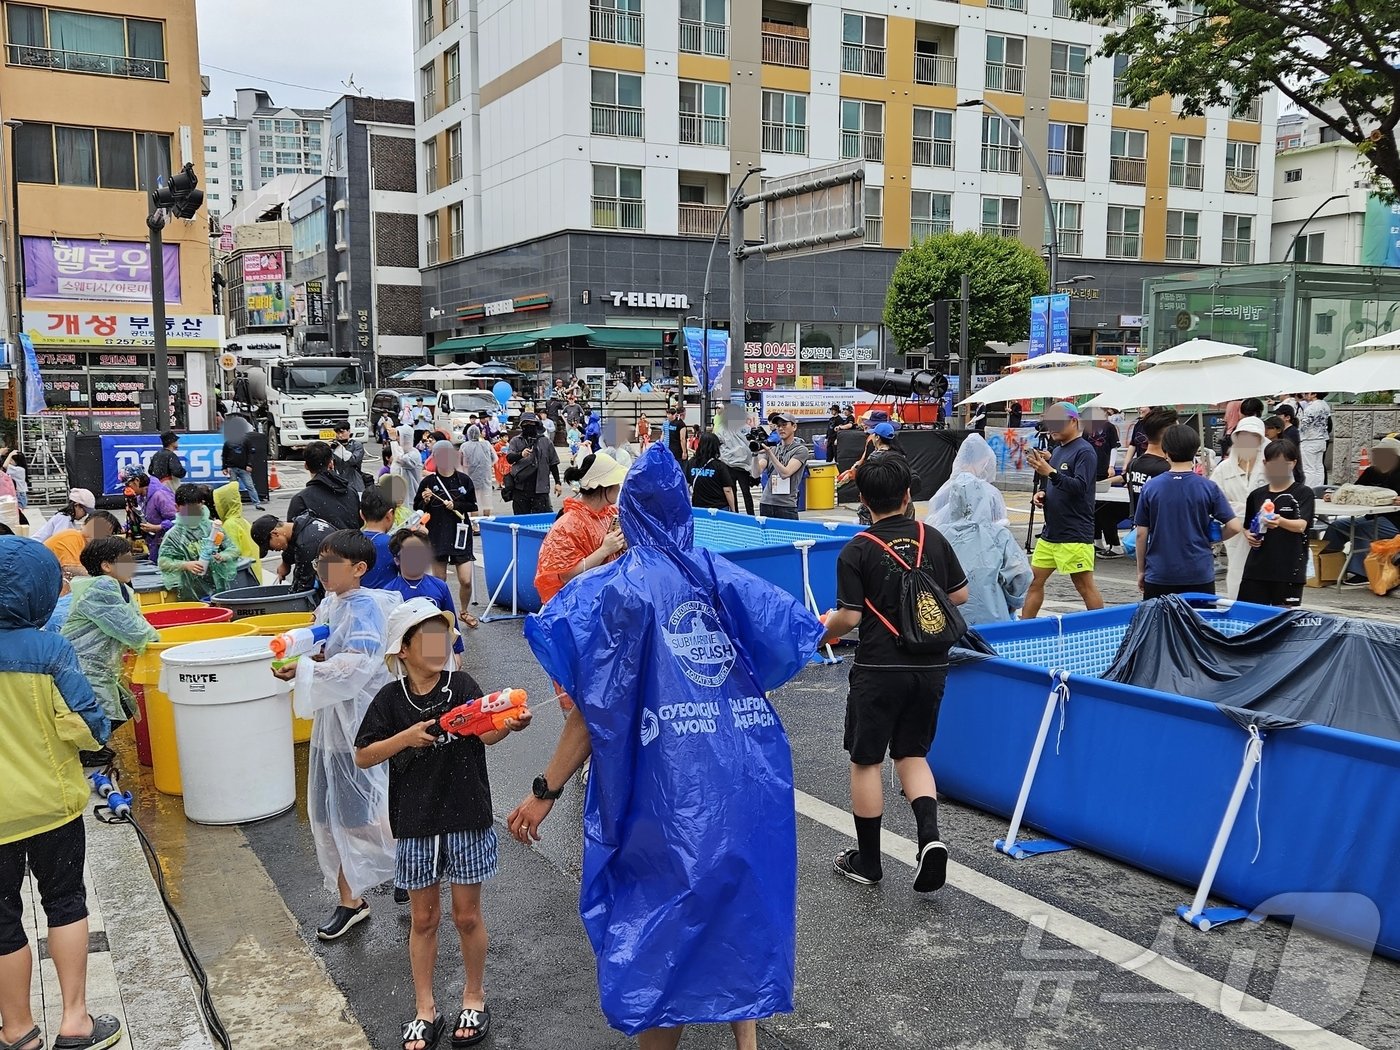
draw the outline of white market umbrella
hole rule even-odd
[[[1034,357],[1030,357],[1023,361],[1015,363],[1010,366],[1013,371],[1028,369],[1063,366],[1078,366],[1086,363],[1093,364],[1093,359],[1078,355],[1056,352],[1048,352]]]
[[[1400,338],[1388,348],[1374,349],[1330,367],[1314,375],[1309,390],[1357,393],[1400,390]],[[1400,331],[1380,338],[1400,337]],[[1357,346],[1363,346],[1376,343],[1372,340]]]
[[[964,399],[960,404],[978,403],[987,404],[1026,399],[1060,400],[1090,394],[1106,394],[1110,397],[1129,378],[1098,367],[1091,358],[1076,357],[1074,364],[1025,368],[996,380]]]
[[[1160,355],[1149,358],[1135,375],[1126,378],[1122,385],[1089,401],[1084,407],[1112,407],[1121,409],[1161,405],[1213,405],[1244,398],[1270,396],[1281,391],[1314,389],[1316,379],[1304,372],[1270,362],[1237,354],[1212,356],[1205,359],[1163,362]]]
[[[400,374],[400,379],[431,379],[439,376],[442,370],[439,366],[425,363],[418,366],[409,371]]]
[[[1377,336],[1367,340],[1349,345],[1348,349],[1369,348],[1400,347],[1400,329]]]
[[[1151,355],[1147,360],[1153,364],[1160,364],[1180,362],[1196,362],[1218,358],[1237,357],[1254,352],[1257,348],[1249,345],[1233,344],[1202,338],[1196,338]]]

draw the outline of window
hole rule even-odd
[[[26,122],[15,129],[16,176],[21,182],[80,187],[133,190],[153,187],[153,179],[147,175],[144,155],[138,156],[136,150],[144,148],[147,134],[124,131]],[[156,137],[158,172],[168,175],[171,171],[170,136],[160,135]]]
[[[842,99],[840,112],[841,148],[842,159],[861,159],[873,162],[883,162],[884,131],[883,126],[884,111],[882,103]]]
[[[784,154],[807,155],[807,95],[794,93],[766,90],[762,92],[762,149],[766,152]]]
[[[12,65],[37,67],[52,70],[150,80],[168,80],[164,43],[164,24],[160,21],[112,16],[18,4],[7,4],[8,45],[7,62]]]
[[[989,34],[986,39],[985,87],[989,90],[1018,94],[1024,92],[1025,38]]]
[[[1059,253],[1064,256],[1082,256],[1083,228],[1083,205],[1078,202],[1055,202],[1054,206],[1059,242]]]
[[[445,77],[445,105],[450,106],[460,101],[460,46],[455,46],[444,53]]]
[[[1018,198],[1002,197],[982,197],[982,234],[1010,237],[1019,237],[1020,226],[1019,213],[1020,202]]]
[[[988,172],[1019,173],[1021,169],[1021,151],[1018,134],[1019,120],[1013,119],[1009,123],[994,115],[984,114],[982,121],[982,170]]]
[[[438,213],[434,212],[424,216],[426,258],[429,265],[433,265],[440,261],[439,218]]]
[[[422,144],[423,154],[423,164],[425,192],[432,193],[441,187],[438,171],[438,154],[436,141],[429,141]]]
[[[449,165],[449,183],[459,182],[463,176],[463,151],[462,147],[463,139],[462,126],[458,124],[449,129],[447,135],[447,142]]]
[[[292,223],[292,248],[294,261],[305,259],[324,252],[326,247],[326,219],[324,207],[317,207],[305,216]]]
[[[418,0],[418,9],[420,29],[419,42],[420,46],[426,45],[436,35],[435,6],[435,0]]]
[[[987,6],[990,8],[1007,10],[1021,12],[1025,11],[1025,0],[988,0]]]
[[[590,8],[590,38],[598,41],[638,46],[643,44],[643,21],[641,11],[641,0],[592,0]]]
[[[1198,261],[1200,241],[1199,232],[1199,212],[1168,210],[1166,218],[1166,259],[1170,261]]]
[[[952,232],[951,209],[951,194],[916,190],[911,193],[911,242],[938,234]]]
[[[1126,74],[1129,64],[1129,60],[1127,56],[1118,53],[1113,60],[1113,105],[1130,108],[1146,108],[1146,103],[1134,103],[1128,98],[1126,79]]]
[[[645,202],[642,195],[642,170],[637,168],[602,165],[593,165],[593,224],[594,228],[640,230],[645,229]]]
[[[621,73],[605,70],[593,70],[592,75],[592,134],[604,136],[639,139],[644,138],[644,116],[642,108],[642,79],[640,75]]]
[[[1178,26],[1189,27],[1206,16],[1205,6],[1202,0],[1182,0],[1176,10],[1175,20]]]
[[[1051,122],[1048,127],[1047,176],[1083,180],[1085,165],[1084,142],[1085,125]]]
[[[1202,157],[1204,140],[1196,137],[1172,136],[1170,146],[1169,187],[1180,188],[1199,190],[1203,188],[1203,170]]]
[[[871,187],[867,185],[864,190],[864,218],[866,233],[865,243],[869,245],[881,245],[883,241],[883,211],[882,204],[883,196],[882,189],[878,187]]]
[[[885,77],[885,19],[881,16],[842,12],[842,72],[877,77]]]
[[[1143,210],[1138,207],[1109,206],[1107,221],[1107,257],[1114,258],[1136,259],[1141,257],[1141,231]]]
[[[1146,133],[1142,131],[1118,129],[1111,130],[1110,149],[1110,178],[1112,182],[1135,185],[1146,185]]]
[[[449,224],[451,243],[451,258],[455,259],[462,258],[465,254],[465,241],[464,208],[463,203],[457,203],[449,206]]]
[[[460,14],[459,9],[459,0],[445,0],[444,7],[444,26],[451,26],[457,22]]]
[[[1304,263],[1311,262],[1318,263],[1323,262],[1324,246],[1324,232],[1316,232],[1303,235],[1296,240],[1294,251],[1294,261]]]
[[[680,0],[679,42],[678,49],[682,52],[723,57],[727,55],[727,0]]]
[[[430,64],[421,68],[420,73],[420,96],[422,115],[424,119],[437,113],[435,65]]]
[[[1235,264],[1248,264],[1253,262],[1253,216],[1227,214],[1223,216],[1221,263],[1226,265]]]
[[[336,251],[343,251],[348,244],[347,223],[347,210],[342,208],[334,211],[335,243]]]
[[[914,67],[916,83],[944,86],[954,86],[956,81],[956,59],[954,54],[941,54],[941,43],[939,39],[917,38],[915,44]]]
[[[1302,169],[1288,169],[1284,171],[1284,183],[1294,183],[1301,182],[1302,178]]]
[[[295,134],[299,133],[301,125],[299,120],[285,118],[279,118],[274,120],[274,132],[281,134]]]
[[[1257,162],[1258,146],[1254,143],[1228,141],[1226,148],[1226,167],[1225,188],[1227,192],[1240,193],[1255,193],[1257,186]]]
[[[913,165],[948,168],[953,167],[953,111],[916,108],[913,112]]]
[[[97,134],[100,186],[110,189],[137,189],[136,163],[134,151],[134,136],[127,132],[98,129]]]
[[[1086,46],[1052,42],[1051,50],[1050,97],[1083,101],[1086,97],[1086,70],[1088,54]]]
[[[344,138],[343,134],[335,134],[333,141],[331,159],[331,166],[332,172],[339,171],[342,165]]]
[[[722,147],[728,144],[727,100],[728,90],[726,85],[686,81],[681,81],[679,87],[680,119],[680,143]]]

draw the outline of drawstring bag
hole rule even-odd
[[[964,620],[935,578],[931,568],[922,561],[927,527],[920,522],[918,549],[912,567],[887,543],[867,531],[856,534],[879,545],[905,570],[900,585],[897,627],[867,599],[865,605],[896,638],[900,647],[912,655],[945,654],[967,630]]]

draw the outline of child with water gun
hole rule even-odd
[[[1290,608],[1299,608],[1308,573],[1308,533],[1314,521],[1315,492],[1305,484],[1298,448],[1288,440],[1274,440],[1266,446],[1263,453],[1265,483],[1247,496],[1245,518],[1250,523],[1246,536],[1249,550],[1238,595],[1240,601]]]
[[[363,770],[388,762],[390,821],[397,844],[394,884],[408,893],[412,917],[409,950],[415,996],[415,1016],[401,1026],[404,1050],[427,1050],[449,1029],[454,1046],[473,1045],[488,1035],[492,1016],[484,995],[484,975],[488,938],[481,911],[481,885],[497,874],[497,849],[485,748],[528,726],[532,717],[520,690],[506,690],[482,698],[483,689],[464,671],[448,671],[455,619],[425,598],[411,598],[393,611],[388,621],[385,660],[396,678],[376,693],[355,736],[356,762]],[[467,972],[459,1010],[446,1020],[434,1000],[433,977],[441,905],[439,882],[450,883],[452,915]]]
[[[236,543],[210,516],[203,487],[195,484],[181,484],[175,493],[176,521],[161,542],[158,563],[166,588],[175,593],[178,601],[205,601],[212,595],[231,588],[236,574],[240,555]]]

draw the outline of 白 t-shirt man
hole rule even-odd
[[[1301,410],[1298,425],[1302,441],[1329,441],[1331,436],[1331,406],[1324,400],[1318,399],[1306,403]]]
[[[1279,528],[1265,531],[1261,547],[1250,549],[1244,571],[1243,578],[1304,585],[1307,579],[1307,533],[1295,533]],[[1296,482],[1283,492],[1273,494],[1267,486],[1262,486],[1249,493],[1246,502],[1244,520],[1247,527],[1259,512],[1266,500],[1272,500],[1275,513],[1282,519],[1307,521],[1309,529],[1314,519],[1315,497],[1313,489],[1302,483]]]
[[[855,666],[876,670],[918,670],[947,666],[946,653],[912,654],[900,646],[896,637],[867,606],[867,600],[892,624],[898,625],[900,590],[905,571],[882,546],[858,534],[848,542],[839,555],[837,569],[837,607],[861,611],[860,638],[855,657]],[[922,565],[928,566],[945,593],[952,594],[967,584],[967,578],[949,542],[934,528],[923,525],[924,541]],[[919,545],[920,524],[901,516],[878,519],[866,531],[892,548],[909,565],[914,567]]]
[[[395,838],[414,838],[487,828],[492,822],[492,806],[484,746],[480,738],[451,736],[430,747],[405,749],[389,760],[389,812],[391,829]],[[413,694],[406,678],[388,683],[377,693],[366,712],[355,738],[356,749],[383,741],[412,726],[440,716],[455,707],[483,695],[480,686],[465,672],[441,673],[436,687],[426,695]]]
[[[1153,478],[1170,470],[1170,462],[1163,457],[1149,452],[1134,457],[1128,466],[1125,477],[1129,500],[1129,518],[1135,515],[1142,488]]]
[[[1213,520],[1225,524],[1237,517],[1234,510],[1216,483],[1191,471],[1170,470],[1150,480],[1143,488],[1134,519],[1135,526],[1148,528],[1144,579],[1149,583],[1170,586],[1213,582],[1215,578],[1211,524]]]
[[[729,509],[729,502],[725,493],[732,492],[734,485],[734,477],[728,466],[717,457],[705,463],[691,466],[687,472],[691,482],[692,505],[697,508]]]
[[[1056,472],[1045,480],[1045,526],[1041,536],[1048,543],[1092,543],[1094,539],[1095,482],[1097,473],[1098,455],[1094,448],[1080,436],[1050,450],[1051,463]]]
[[[775,470],[769,470],[762,492],[761,505],[797,509],[799,488],[804,482],[807,462],[811,459],[811,449],[800,438],[794,438],[793,443],[767,447],[767,452],[784,466],[797,459],[804,465],[788,477],[784,478]]]

